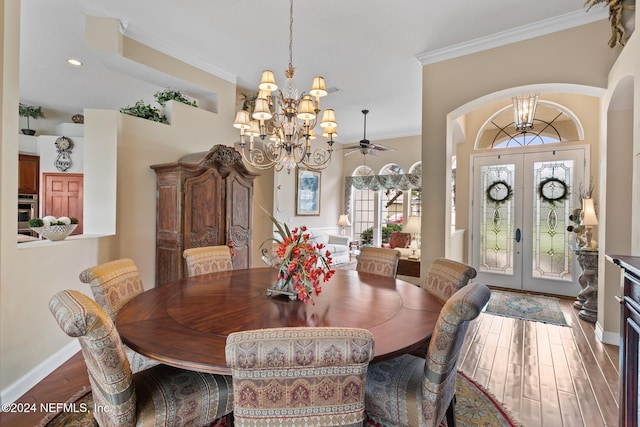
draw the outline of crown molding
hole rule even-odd
[[[150,34],[133,29],[128,26],[123,29],[123,35],[148,46],[176,59],[177,59],[211,74],[222,79],[235,84],[237,83],[237,76],[222,69],[199,57],[189,53],[185,50],[184,46],[179,46],[171,42],[159,38]]]
[[[593,9],[587,13],[583,10],[576,11],[545,20],[540,21],[490,35],[455,45],[418,54],[416,58],[423,66],[475,53],[545,35],[608,18],[608,9],[603,7],[598,9]]]

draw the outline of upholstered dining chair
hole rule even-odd
[[[98,304],[114,322],[119,310],[132,298],[144,292],[144,288],[138,269],[133,260],[127,258],[123,258],[85,269],[79,276],[80,281],[89,285],[95,300]],[[137,372],[158,364],[159,362],[139,354],[125,345],[124,348],[133,372]]]
[[[398,261],[400,257],[400,252],[395,249],[370,247],[362,247],[359,254],[356,269],[357,271],[371,273],[395,278],[397,274]]]
[[[133,375],[121,341],[112,320],[96,302],[80,292],[66,289],[54,295],[49,302],[49,308],[61,328],[67,335],[78,338],[88,370],[94,404],[103,409],[94,413],[94,417],[101,426],[206,426],[233,411],[233,393],[231,377],[200,373],[163,365],[157,365]]]
[[[410,233],[399,231],[395,231],[390,234],[389,243],[385,244],[383,243],[382,247],[389,248],[409,248],[411,243],[412,237]]]
[[[426,359],[406,354],[393,359],[370,365],[367,373],[366,394],[366,413],[371,420],[385,426],[437,427],[446,415],[448,427],[455,427],[455,385],[459,355],[469,323],[478,316],[490,298],[490,290],[485,284],[473,283],[462,288],[450,297],[441,311],[428,347]]]
[[[224,245],[217,246],[197,247],[183,250],[183,256],[186,261],[188,277],[222,271],[228,271],[233,269],[231,253],[229,247]]]
[[[372,335],[366,329],[329,327],[292,327],[254,330],[232,333],[228,336],[226,344],[226,360],[232,371],[234,394],[234,425],[238,427],[251,426],[261,427],[272,426],[292,427],[307,426],[361,426],[364,419],[364,390],[367,367],[374,354],[374,343]]]
[[[431,264],[426,279],[421,285],[422,288],[436,297],[444,303],[457,291],[468,284],[469,281],[477,276],[477,271],[469,265],[445,258],[435,258]]]

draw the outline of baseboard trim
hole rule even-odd
[[[620,344],[620,334],[618,333],[608,332],[604,331],[599,323],[596,323],[594,333],[595,331],[595,337],[601,342],[612,345],[619,346]]]
[[[81,349],[78,340],[74,339],[58,351],[46,359],[31,370],[25,375],[9,386],[0,392],[0,404],[7,403],[13,403],[24,394],[74,355]]]

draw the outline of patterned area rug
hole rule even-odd
[[[457,426],[472,427],[520,427],[523,425],[514,421],[510,416],[507,410],[487,391],[481,386],[467,376],[459,370],[456,380],[456,396],[455,417]],[[377,423],[371,420],[366,420],[365,427],[385,427],[385,425]],[[447,427],[446,419],[441,422],[440,427]]]
[[[492,290],[490,300],[484,312],[496,315],[546,323],[562,326],[567,326],[558,298],[520,293]]]
[[[38,427],[97,427],[98,425],[93,416],[93,409],[94,405],[90,388],[85,388],[65,403],[65,410],[55,414],[50,414],[41,421]],[[225,417],[217,420],[208,427],[224,427],[232,425]]]

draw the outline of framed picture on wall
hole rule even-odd
[[[296,181],[295,185],[296,191],[296,210],[295,214],[298,216],[308,215],[309,216],[320,216],[320,191],[321,173],[319,172],[296,168]]]

